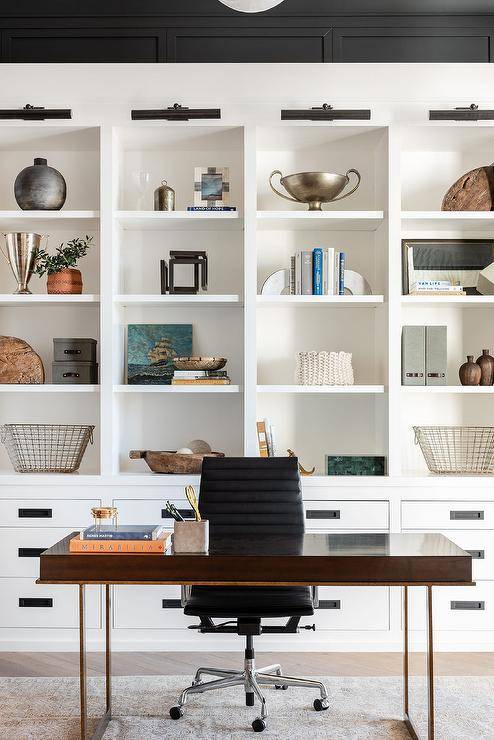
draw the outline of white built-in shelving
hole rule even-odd
[[[4,231],[29,231],[70,230],[74,229],[79,231],[99,229],[99,220],[100,214],[98,210],[84,210],[78,211],[65,209],[56,211],[24,211],[20,210],[0,211],[0,228]]]
[[[333,210],[311,211],[307,210],[275,211],[266,211],[258,210],[257,215],[257,225],[260,230],[276,230],[335,231],[374,231],[381,226],[384,219],[384,211],[341,211]],[[300,209],[305,208],[301,204]]]
[[[216,295],[208,293],[202,293],[197,295],[177,294],[154,295],[150,294],[132,295],[116,295],[114,298],[114,303],[122,306],[159,306],[166,307],[174,306],[201,307],[242,306],[241,295]]]
[[[347,395],[370,394],[381,394],[385,392],[384,386],[380,385],[359,385],[337,386],[320,386],[287,384],[285,385],[257,385],[257,393],[278,394],[300,394]]]
[[[0,294],[0,306],[8,307],[25,306],[41,307],[45,306],[54,307],[68,307],[73,306],[96,305],[100,303],[100,295],[82,293],[78,295],[33,294],[31,295]]]
[[[207,394],[211,393],[226,394],[233,394],[241,392],[241,387],[235,384],[223,385],[133,385],[121,384],[114,386],[113,390],[117,393],[144,394]]]
[[[198,212],[178,211],[166,212],[144,211],[116,211],[114,215],[117,222],[124,230],[136,231],[147,230],[155,231],[168,230],[200,231],[205,230],[241,230],[243,226],[243,221],[238,212]]]
[[[469,230],[482,231],[492,230],[494,226],[494,213],[491,211],[473,211],[469,212],[461,211],[426,211],[401,211],[401,218],[402,226],[403,230],[432,232],[439,231]]]
[[[356,295],[332,296],[286,295],[257,295],[257,304],[260,306],[271,306],[302,307],[313,308],[317,307],[326,308],[373,308],[384,305],[384,295],[366,295],[362,296]]]
[[[446,307],[459,308],[486,308],[494,306],[494,296],[474,295],[455,296],[441,295],[437,296],[417,295],[404,295],[401,299],[403,306],[410,306],[432,308]]]
[[[99,393],[100,388],[98,385],[82,384],[78,385],[60,384],[54,384],[46,383],[44,384],[18,384],[6,385],[0,384],[0,393],[25,393],[29,394],[34,393],[38,394],[67,393],[71,394],[90,393]]]

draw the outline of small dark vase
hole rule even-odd
[[[66,201],[66,181],[60,172],[54,168],[47,165],[47,160],[43,158],[35,158],[33,165],[25,168],[17,175],[14,185],[14,193],[17,203],[22,210],[60,210]]]
[[[476,362],[481,367],[481,373],[480,386],[489,386],[493,385],[494,381],[494,359],[489,353],[489,349],[482,349],[482,355],[478,357]]]
[[[473,356],[467,356],[467,362],[462,365],[459,370],[459,376],[461,384],[465,386],[475,386],[479,385],[481,378],[481,369],[479,365],[473,361]]]

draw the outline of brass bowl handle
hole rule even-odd
[[[279,174],[281,179],[283,176],[281,171],[279,170],[274,170],[269,177],[269,184],[274,193],[281,197],[285,199],[294,202],[298,203],[302,202],[292,197],[287,196],[276,190],[271,181],[272,177],[277,174]]]
[[[340,195],[337,197],[333,198],[331,202],[336,202],[334,201],[340,200],[349,196],[355,192],[358,188],[360,184],[361,180],[361,175],[357,170],[352,168],[347,171],[346,174],[347,179],[349,179],[348,176],[350,173],[354,173],[357,177],[357,182],[355,186],[351,190],[344,194]]]

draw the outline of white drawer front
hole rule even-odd
[[[318,592],[320,607],[316,609],[314,617],[305,617],[301,620],[301,624],[316,624],[316,629],[355,630],[359,629],[368,630],[389,630],[389,588],[383,587],[328,587],[318,587]]]
[[[146,586],[128,586],[115,586],[114,591],[114,627],[126,629],[139,628],[161,629],[172,628],[186,628],[190,625],[199,622],[198,618],[184,616],[182,607],[167,608],[166,601],[180,601],[181,595],[181,586],[154,585]]]
[[[0,533],[0,577],[28,577],[37,578],[39,574],[39,549],[46,549],[52,546],[61,539],[71,533],[73,529],[33,528],[16,528],[6,529]]]
[[[494,582],[481,582],[473,587],[439,587],[433,588],[433,618],[434,628],[442,630],[492,630],[494,623]],[[426,630],[426,597],[424,588],[410,588],[410,630]]]
[[[440,531],[438,530],[494,529],[494,502],[471,501],[438,501],[434,502],[420,501],[402,501],[402,529],[414,529]]]
[[[373,530],[387,530],[389,526],[389,503],[385,501],[304,501],[306,517],[306,530],[362,530],[366,531]]]
[[[472,571],[474,580],[492,580],[494,577],[494,532],[486,531],[446,531],[440,532],[460,547],[472,554]],[[415,530],[407,530],[412,532]]]
[[[35,527],[39,528],[43,526],[52,527],[58,526],[78,528],[92,525],[91,507],[101,505],[101,499],[67,499],[63,500],[47,499],[8,499],[0,500],[0,526]]]
[[[192,510],[188,503],[184,497],[179,498],[178,495],[183,490],[177,488],[174,492],[177,498],[173,498],[172,493],[167,490],[167,496],[159,499],[140,499],[136,500],[114,499],[113,505],[117,507],[119,515],[119,522],[123,524],[161,524],[165,525],[170,524],[170,528],[173,528],[173,519],[164,511],[166,501],[169,500],[184,514],[193,518]]]
[[[0,611],[0,628],[77,628],[79,623],[78,586],[52,585],[37,585],[32,578],[0,578],[0,591],[2,603]],[[95,628],[101,627],[101,602],[99,586],[86,587],[86,623],[88,627]]]

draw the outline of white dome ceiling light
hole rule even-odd
[[[221,0],[219,1],[230,8],[240,12],[251,13],[255,13],[268,10],[280,4],[284,0]]]

